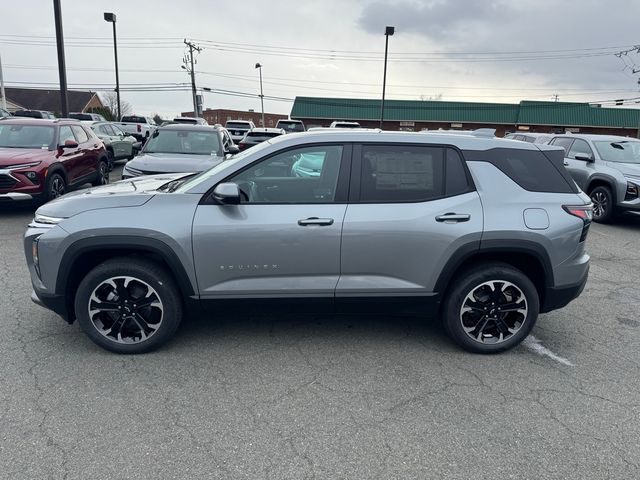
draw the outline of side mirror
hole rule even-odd
[[[236,205],[240,204],[241,197],[240,194],[240,190],[237,184],[233,183],[220,183],[215,187],[213,194],[213,198],[219,203],[225,205]]]
[[[584,154],[576,154],[574,158],[577,160],[588,162],[593,162],[594,160],[590,155]]]
[[[79,145],[77,141],[71,140],[66,140],[60,147],[64,149],[69,149],[78,148]]]
[[[225,153],[231,154],[231,155],[239,153],[240,151],[239,147],[235,145],[231,145]]]

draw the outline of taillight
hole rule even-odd
[[[137,132],[141,132],[142,130],[142,128],[140,124],[137,124]]]
[[[593,214],[593,204],[588,204],[586,205],[564,205],[563,208],[569,214],[579,218],[583,221],[583,227],[580,239],[580,243],[586,239],[588,233],[589,227],[591,223]]]

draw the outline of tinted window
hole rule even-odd
[[[553,139],[550,143],[550,144],[560,146],[564,148],[565,150],[565,156],[569,154],[569,151],[574,139],[557,137]]]
[[[575,139],[570,149],[568,154],[568,158],[576,159],[575,158],[576,155],[585,155],[591,158],[594,158],[592,149],[590,147],[587,142],[581,139]]]
[[[558,167],[553,164],[549,157],[540,151],[500,148],[483,151],[465,151],[466,161],[487,161],[495,166],[524,189],[529,191],[563,193],[575,193],[577,189],[565,177],[560,169],[562,166]]]
[[[248,129],[252,127],[249,123],[241,122],[235,122],[231,121],[233,122],[226,122],[226,128],[236,129]]]
[[[72,131],[70,126],[61,126],[60,128],[59,139],[59,144],[64,144],[67,140],[76,141],[76,139]]]
[[[342,156],[343,146],[318,146],[301,148],[287,151],[261,161],[227,180],[238,184],[243,194],[242,203],[260,204],[267,203],[287,203],[294,204],[317,203],[331,203],[335,201]]]
[[[277,128],[281,128],[288,132],[302,132],[306,129],[304,129],[304,125],[301,122],[289,121],[278,121],[277,124]]]
[[[446,151],[446,195],[455,195],[467,192],[469,189],[469,184],[465,170],[463,165],[463,161],[458,152],[454,149],[448,148]]]
[[[88,140],[88,136],[87,134],[82,127],[78,126],[73,126],[71,127],[75,135],[78,142],[79,143],[86,143]]]
[[[86,121],[94,120],[94,119],[91,114],[83,113],[73,113],[69,114],[69,118],[71,118]]]
[[[382,203],[389,202],[419,202],[443,196],[443,149],[436,147],[398,146],[376,146],[366,145],[362,147],[361,196],[361,201]]]
[[[147,123],[147,119],[145,117],[133,116],[123,116],[121,120],[122,122],[129,123],[138,123],[143,124]]]

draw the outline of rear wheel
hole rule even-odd
[[[106,160],[100,160],[98,164],[96,175],[96,179],[92,183],[93,186],[105,185],[109,183],[109,168],[108,164]]]
[[[163,268],[148,260],[136,258],[115,258],[107,261],[91,270],[81,282],[76,294],[75,303],[75,312],[81,327],[93,342],[106,349],[117,353],[130,354],[144,353],[155,349],[167,342],[173,335],[181,322],[182,314],[182,304],[179,292],[171,276]]]
[[[483,264],[463,272],[452,282],[453,288],[447,297],[443,306],[443,323],[448,334],[457,344],[466,350],[477,353],[498,353],[509,349],[519,344],[529,333],[537,320],[539,309],[539,299],[537,291],[530,279],[519,270],[507,264],[495,262]]]
[[[593,221],[601,223],[608,223],[612,221],[614,216],[614,205],[613,196],[610,188],[602,185],[594,188],[590,193],[590,197],[593,204]]]

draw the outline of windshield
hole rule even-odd
[[[281,128],[288,132],[303,132],[304,130],[304,126],[299,122],[283,121],[279,121],[277,124],[277,128]]]
[[[54,142],[54,127],[50,126],[17,125],[3,122],[0,126],[0,147],[9,148],[36,148],[41,149],[46,148],[50,148]]]
[[[197,120],[194,118],[195,119],[185,118],[175,118],[174,117],[173,122],[177,123],[186,124],[190,124],[194,125],[197,124]]]
[[[180,185],[176,190],[176,192],[184,192],[207,180],[207,179],[234,166],[249,155],[259,154],[260,151],[272,145],[267,141],[242,152],[234,155],[231,159],[222,162],[209,169],[202,172]]]
[[[201,155],[221,155],[221,150],[217,131],[164,130],[156,130],[146,144],[143,150],[146,153],[196,154]]]
[[[640,141],[631,141],[623,140],[621,141],[595,141],[594,143],[600,156],[604,161],[624,163],[631,163],[640,164]]]

